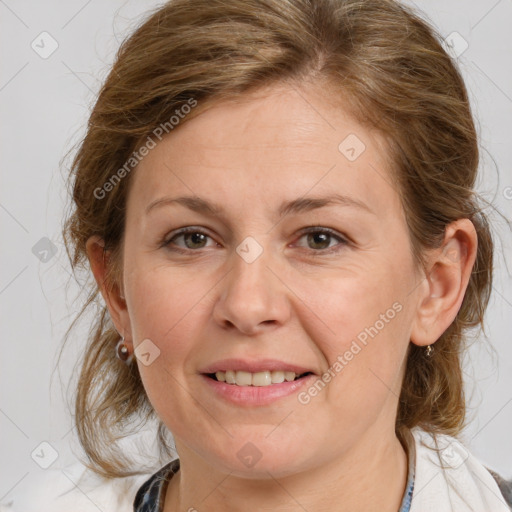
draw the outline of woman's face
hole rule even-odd
[[[190,453],[215,466],[240,475],[282,475],[326,464],[345,454],[364,439],[369,448],[385,434],[393,435],[404,364],[419,298],[421,278],[413,265],[410,242],[398,192],[393,186],[383,138],[357,123],[342,107],[328,103],[324,90],[291,88],[277,85],[239,102],[222,102],[176,128],[140,162],[133,177],[127,206],[124,251],[123,293],[127,304],[125,334],[133,342],[144,387],[155,410],[173,434],[179,454]],[[314,374],[291,383],[249,386],[217,382],[205,375],[216,370],[233,370],[239,383],[265,383],[269,377],[279,382],[290,369]],[[195,201],[173,201],[186,195]],[[190,234],[178,234],[182,228],[190,228]],[[241,372],[252,369],[257,376]]]

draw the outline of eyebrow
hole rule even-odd
[[[371,214],[376,215],[366,204],[356,199],[349,196],[337,194],[333,194],[325,197],[304,197],[282,203],[277,211],[280,217],[288,214],[305,212],[324,207],[336,205],[346,207],[353,207],[367,212]],[[198,213],[209,215],[219,215],[225,213],[224,207],[196,196],[182,196],[180,197],[163,197],[151,202],[145,209],[146,215],[155,208],[173,204],[178,204]]]

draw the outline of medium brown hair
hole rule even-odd
[[[482,324],[492,285],[493,242],[490,230],[474,189],[479,161],[478,141],[465,85],[456,64],[444,50],[435,29],[412,9],[391,0],[174,0],[157,8],[121,46],[92,111],[85,136],[73,160],[70,176],[73,204],[62,230],[73,270],[89,269],[85,245],[90,236],[99,234],[110,254],[107,286],[117,287],[122,273],[122,248],[127,196],[135,168],[125,173],[100,200],[96,191],[115,176],[147,137],[193,97],[198,109],[181,122],[196,116],[206,104],[240,96],[256,88],[285,82],[299,84],[307,80],[326,80],[334,86],[324,93],[349,97],[353,112],[361,123],[375,128],[385,136],[408,225],[414,259],[418,266],[424,266],[425,250],[441,247],[446,226],[459,218],[470,218],[478,234],[478,252],[464,300],[456,318],[435,344],[434,356],[427,358],[419,347],[410,344],[396,422],[397,435],[417,425],[429,431],[457,435],[464,425],[465,409],[461,364],[466,329]],[[90,305],[97,305],[97,314],[83,352],[75,406],[76,426],[91,469],[109,478],[138,473],[115,443],[130,432],[130,419],[158,420],[158,438],[162,456],[170,455],[166,427],[156,416],[143,387],[136,364],[124,365],[113,354],[119,336],[93,281],[86,302],[67,334]]]

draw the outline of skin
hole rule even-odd
[[[453,321],[462,302],[476,254],[477,238],[473,223],[463,218],[447,227],[444,247],[428,253],[427,273],[414,266],[404,213],[392,182],[386,147],[380,134],[360,125],[339,102],[335,105],[326,99],[325,88],[280,84],[249,94],[242,100],[219,103],[183,123],[159,143],[132,172],[123,249],[123,279],[118,289],[109,291],[103,284],[105,268],[101,238],[93,237],[86,243],[91,267],[118,331],[124,336],[131,352],[147,338],[161,351],[148,367],[136,359],[145,389],[154,408],[174,436],[182,467],[169,484],[164,510],[247,510],[277,510],[398,511],[406,485],[407,457],[393,430],[409,342],[422,346],[433,344]],[[403,308],[308,404],[300,404],[296,393],[267,406],[245,407],[229,404],[215,396],[197,372],[207,364],[228,357],[270,357],[305,366],[322,375],[362,331],[373,324],[397,301]],[[281,202],[307,196],[321,197],[337,191],[365,203],[373,213],[353,207],[335,205],[279,217],[276,211]],[[153,208],[147,215],[144,209],[158,197],[196,195],[224,206],[223,215],[202,215],[177,204]],[[349,161],[337,147],[350,134],[355,134],[367,147],[354,162]],[[248,235],[257,240],[264,252],[250,265],[235,250]],[[186,225],[203,229],[208,238],[177,237],[167,248],[159,243]],[[248,441],[256,446],[262,458],[250,469],[236,455]],[[333,229],[347,244],[333,237],[309,237],[300,230],[309,226]],[[189,252],[182,254],[170,250],[173,246]]]

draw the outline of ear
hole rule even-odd
[[[105,251],[105,246],[104,242],[100,237],[95,235],[89,238],[86,243],[86,250],[91,269],[97,284],[109,311],[112,320],[117,330],[124,339],[131,353],[133,353],[133,341],[130,322],[126,303],[122,287],[122,283],[115,283],[108,286],[106,278],[109,263],[110,251]]]
[[[420,289],[420,295],[411,333],[411,340],[415,345],[426,346],[435,343],[451,324],[455,318],[461,306],[476,258],[478,239],[474,224],[468,219],[460,219],[448,225],[445,231],[445,236],[442,246],[431,253],[427,273]]]

